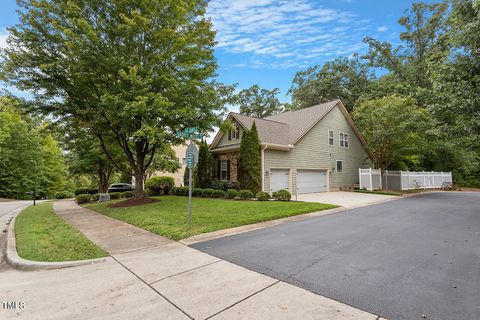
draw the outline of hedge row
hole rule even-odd
[[[259,201],[266,201],[272,198],[279,201],[289,201],[291,198],[291,194],[286,190],[282,190],[272,193],[272,196],[266,192],[260,192],[255,195],[249,190],[242,190],[238,191],[235,189],[229,189],[225,192],[221,190],[219,190],[208,188],[204,189],[198,188],[192,188],[192,196],[197,197],[219,198],[234,199],[247,200],[256,198]],[[183,196],[188,196],[189,192],[189,187],[175,187],[170,190],[170,194],[174,195]]]
[[[78,204],[84,203],[92,201],[98,201],[100,197],[100,193],[96,193],[92,195],[88,194],[81,194],[77,195],[75,199]],[[134,192],[132,191],[127,191],[123,192],[119,192],[109,193],[111,199],[130,198],[134,196]]]
[[[79,188],[74,191],[75,196],[77,196],[81,194],[88,194],[92,195],[98,193],[99,191],[98,189],[92,188]]]

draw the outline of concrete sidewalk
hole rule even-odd
[[[105,263],[59,270],[4,275],[0,275],[0,282],[9,294],[25,300],[24,295],[28,295],[31,300],[25,309],[16,313],[14,317],[26,318],[89,319],[95,318],[122,319],[260,319],[379,319],[379,317],[247,269],[193,249],[182,244],[148,232],[120,221],[109,218],[78,206],[72,201],[58,201],[54,207],[57,212],[86,236],[110,253],[113,258]]]

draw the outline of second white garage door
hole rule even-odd
[[[326,170],[297,170],[297,193],[300,194],[310,193],[325,192],[327,191],[327,181]]]

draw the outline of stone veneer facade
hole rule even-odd
[[[238,179],[237,174],[238,176],[238,163],[239,153],[237,150],[236,152],[232,152],[221,154],[215,156],[215,160],[230,160],[230,181],[237,181]]]

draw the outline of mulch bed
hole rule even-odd
[[[132,198],[112,204],[108,205],[108,207],[113,208],[128,207],[144,205],[158,202],[159,200],[154,199],[147,197],[143,197],[145,198],[138,199]]]

